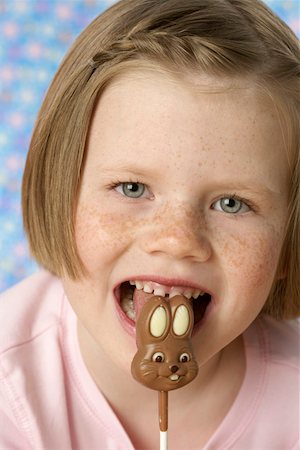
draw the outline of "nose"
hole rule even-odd
[[[207,228],[202,218],[197,214],[180,212],[178,215],[175,211],[168,216],[163,216],[159,217],[144,241],[144,250],[152,254],[164,254],[177,259],[191,258],[199,262],[205,262],[210,258],[212,251],[211,245],[208,236]]]
[[[170,370],[172,373],[176,373],[179,369],[180,368],[176,365],[172,365],[170,368]]]

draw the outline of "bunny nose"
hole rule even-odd
[[[174,365],[170,367],[170,369],[172,373],[176,373],[179,369],[180,368],[176,365]]]

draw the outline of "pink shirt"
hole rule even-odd
[[[0,296],[0,450],[31,449],[64,450],[72,449],[89,450],[120,450],[133,449],[130,440],[118,419],[90,377],[80,355],[76,330],[76,317],[67,301],[60,281],[46,272],[39,272]],[[227,416],[206,445],[203,450],[300,450],[299,431],[299,329],[296,322],[279,322],[265,317],[257,320],[244,334],[247,363],[247,372],[239,394]],[[194,449],[200,449],[195,441]]]

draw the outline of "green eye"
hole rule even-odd
[[[119,188],[122,194],[127,197],[134,198],[141,198],[145,191],[145,185],[141,183],[135,182],[123,182],[125,183],[120,183]]]
[[[239,199],[234,197],[224,197],[214,203],[214,209],[218,210],[219,211],[231,214],[244,213],[251,211],[249,207],[246,203]]]
[[[119,182],[108,185],[109,189],[112,189],[120,194],[124,197],[131,199],[139,199],[141,198],[145,200],[154,200],[154,195],[146,184],[137,181],[135,182],[129,181],[123,182],[119,181]]]

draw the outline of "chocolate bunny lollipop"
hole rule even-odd
[[[198,372],[198,366],[194,358],[190,340],[193,328],[194,320],[193,310],[189,300],[180,294],[168,300],[159,296],[155,296],[146,302],[136,323],[137,341],[138,350],[132,362],[131,369],[133,377],[139,382],[152,389],[159,391],[167,391],[181,388],[193,380],[196,376]]]

